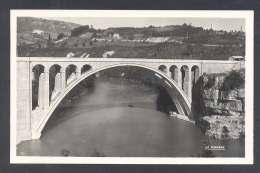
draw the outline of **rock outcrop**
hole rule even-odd
[[[199,86],[200,104],[200,111],[201,117],[197,120],[197,124],[201,126],[205,130],[205,134],[209,136],[215,137],[217,139],[233,139],[244,138],[245,130],[244,126],[245,120],[244,122],[245,110],[244,106],[245,94],[245,89],[243,88],[238,89],[238,88],[227,91],[223,90],[223,85],[225,78],[225,74],[213,74],[211,75],[203,75],[201,82]]]
[[[204,88],[207,83],[209,78],[208,76],[203,76],[203,83],[200,88],[201,89],[200,94],[201,92],[201,112],[204,116],[217,115],[221,115],[232,116],[234,115],[239,116],[244,114],[244,105],[245,93],[245,89],[235,89],[228,92],[221,90],[222,84],[223,84],[224,76],[215,77],[214,83],[212,87],[208,88]]]
[[[228,116],[210,115],[212,116],[207,116],[203,117],[199,123],[201,124],[204,129],[207,136],[209,136],[213,137],[217,139],[240,139],[245,137],[245,131],[244,124],[245,126],[244,117],[242,116]]]

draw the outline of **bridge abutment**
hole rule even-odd
[[[32,132],[32,137],[30,138],[35,139],[40,139],[41,135],[41,133],[33,131]]]
[[[27,140],[31,140],[31,93],[31,89],[30,91],[31,85],[30,62],[17,62],[16,81],[16,86],[17,84],[16,91],[16,121],[16,128],[17,132],[16,141],[18,143],[21,141]]]

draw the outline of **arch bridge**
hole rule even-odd
[[[26,57],[22,57],[16,59],[16,84],[16,97],[17,135],[17,143],[24,140],[39,139],[42,131],[45,125],[55,109],[61,102],[64,97],[79,83],[91,75],[103,70],[114,67],[123,66],[134,66],[144,68],[149,70],[162,81],[163,85],[171,97],[179,113],[188,117],[192,117],[191,107],[192,97],[192,87],[198,79],[203,73],[220,73],[241,67],[238,61],[221,61],[199,60],[183,60],[161,59],[140,59],[106,58],[58,58],[34,57],[30,58]],[[33,95],[32,90],[35,86],[38,91],[38,105],[32,105],[32,99]],[[33,85],[33,81],[37,78],[38,85]],[[55,81],[50,82],[52,78]]]

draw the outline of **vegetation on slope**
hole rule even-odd
[[[229,56],[238,55],[245,56],[244,46],[241,47],[239,46],[234,47],[230,46],[226,46],[208,47],[200,45],[195,45],[172,43],[148,44],[150,45],[139,43],[135,46],[130,44],[125,46],[113,44],[107,44],[95,46],[96,44],[94,42],[92,46],[82,47],[68,47],[54,48],[56,47],[42,48],[34,49],[27,46],[19,47],[18,52],[19,56],[26,57],[24,56],[35,57],[66,57],[67,53],[73,52],[75,55],[75,57],[79,57],[85,53],[90,54],[89,58],[90,57],[97,58],[101,58],[104,53],[108,51],[115,51],[115,54],[112,55],[111,58],[139,58],[162,59],[190,59],[213,60],[227,60]]]

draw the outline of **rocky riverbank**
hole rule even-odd
[[[216,115],[212,115],[210,116],[206,116],[201,119],[198,123],[200,127],[202,127],[205,131],[205,135],[216,138],[217,139],[243,139],[245,136],[245,124],[244,117],[242,116],[224,116]]]
[[[205,135],[213,137],[217,139],[235,139],[244,138],[245,132],[245,100],[245,91],[244,87],[232,87],[235,86],[240,86],[243,81],[239,83],[236,83],[238,77],[243,78],[244,76],[243,71],[233,71],[226,74],[219,74],[203,75],[200,81],[199,88],[200,92],[200,115],[203,115],[196,120],[197,124],[205,131]]]

